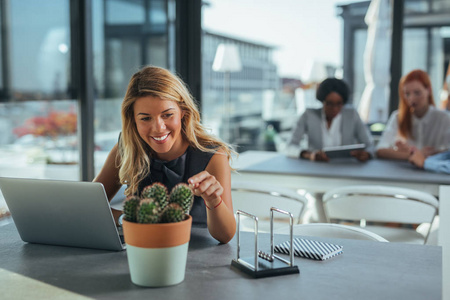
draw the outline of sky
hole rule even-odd
[[[274,61],[278,66],[279,76],[303,79],[314,61],[333,65],[337,67],[342,67],[342,34],[343,30],[341,17],[337,16],[338,10],[335,5],[350,3],[342,0],[209,0],[210,5],[203,9],[203,27],[212,31],[246,39],[256,42],[275,46]]]

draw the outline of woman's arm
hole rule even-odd
[[[306,112],[304,112],[299,118],[296,123],[291,136],[287,149],[287,155],[290,157],[299,158],[302,152],[307,151],[307,149],[303,149],[300,147],[300,143],[304,137],[306,130]]]
[[[403,147],[404,142],[399,142],[402,144],[400,145],[398,140],[397,142],[398,124],[397,111],[394,111],[389,119],[376,148],[376,156],[379,158],[406,160],[409,158],[410,153],[410,149],[407,149],[407,147]]]
[[[298,146],[303,138],[305,133],[306,125],[306,113],[303,113],[299,118],[292,133],[292,135],[289,144]]]
[[[410,151],[405,151],[395,148],[382,148],[377,150],[376,154],[378,158],[396,159],[399,160],[408,160],[408,159],[410,155]]]
[[[116,159],[118,151],[118,145],[116,144],[110,152],[101,170],[98,174],[93,181],[102,183],[104,187],[109,201],[114,197],[117,192],[122,186],[120,182],[119,175],[119,169],[116,163]],[[119,217],[122,213],[121,211],[111,208],[116,224]]]
[[[381,158],[397,159],[402,160],[408,160],[410,155],[415,148],[411,146],[407,143],[399,140],[395,142],[395,146],[392,148],[382,148],[377,151],[377,156]]]
[[[232,204],[231,191],[231,169],[227,157],[223,151],[219,151],[214,154],[205,170],[189,178],[188,183],[194,188],[194,192],[197,196],[201,196],[204,200],[207,207],[207,224],[209,232],[214,238],[223,243],[229,242],[233,237],[236,231],[236,223]]]

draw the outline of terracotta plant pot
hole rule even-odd
[[[186,262],[191,230],[192,220],[192,216],[187,216],[186,220],[174,223],[143,224],[131,222],[123,220],[123,229],[125,241],[127,245],[127,254],[131,279],[133,283],[140,286],[155,287],[174,285],[183,281],[185,277]]]

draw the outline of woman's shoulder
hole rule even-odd
[[[320,114],[322,110],[322,108],[307,108],[306,110],[305,108],[304,114]]]
[[[397,130],[398,126],[398,110],[394,110],[390,115],[386,123],[385,131],[390,128],[394,130]]]
[[[218,145],[208,145],[204,147],[209,150],[206,151],[192,146],[189,146],[188,150],[190,154],[191,157],[198,159],[207,159],[209,160],[219,149],[220,151],[220,146]]]
[[[341,113],[344,115],[359,115],[357,111],[353,106],[349,105],[346,105],[342,107]]]
[[[350,123],[356,122],[361,119],[361,118],[357,110],[352,106],[344,106],[341,111],[342,118],[344,122],[352,122]]]
[[[228,161],[230,160],[230,155],[235,151],[231,148],[227,148],[225,147],[230,147],[226,144],[218,144],[214,145],[204,146],[209,150],[205,151],[200,149],[195,149],[193,148],[192,150],[198,158],[205,161],[209,161],[212,159],[218,160],[217,159]]]
[[[215,175],[224,171],[230,167],[230,161],[228,157],[227,151],[221,147],[217,149],[217,150],[212,156],[209,161],[205,169],[206,170],[210,173],[210,174]]]
[[[390,114],[389,119],[393,119],[396,118],[394,119],[398,118],[399,111],[397,110],[395,110]]]
[[[197,173],[203,170],[209,162],[212,157],[214,154],[213,152],[203,151],[200,149],[190,146],[189,147],[187,151],[187,156],[188,164],[191,166],[190,169],[194,169],[196,171],[193,173]]]
[[[430,111],[433,117],[433,119],[438,118],[445,120],[449,120],[450,122],[450,116],[448,112],[446,111],[441,110],[433,106],[430,106]]]
[[[322,108],[308,108],[302,113],[301,117],[304,118],[309,119],[320,118],[322,117],[321,112],[322,112]]]

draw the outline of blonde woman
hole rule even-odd
[[[206,132],[200,121],[200,115],[194,100],[182,80],[167,70],[152,66],[146,66],[132,76],[121,108],[122,124],[122,131],[118,144],[113,147],[101,171],[94,180],[103,184],[109,199],[113,197],[123,184],[127,184],[126,195],[140,194],[144,187],[154,182],[162,182],[170,189],[178,183],[183,182],[188,183],[193,189],[196,196],[191,213],[194,226],[207,226],[211,235],[220,242],[225,243],[231,240],[235,233],[236,227],[231,198],[231,170],[229,162],[233,150],[226,144]],[[113,210],[114,217],[117,219],[121,212]]]

